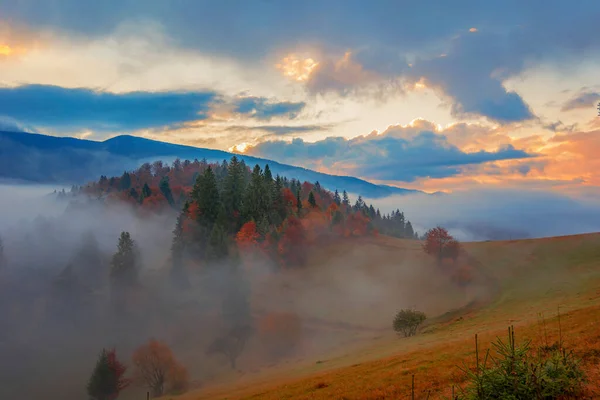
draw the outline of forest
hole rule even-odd
[[[381,235],[418,239],[411,224],[399,210],[385,215],[358,197],[352,204],[346,191],[324,189],[318,182],[312,183],[272,175],[268,166],[250,168],[235,157],[221,163],[176,160],[171,166],[157,161],[116,177],[103,176],[95,182],[58,191],[44,197],[44,205],[29,212],[33,216],[2,232],[0,243],[0,315],[7,325],[0,333],[0,352],[15,362],[0,372],[12,382],[2,387],[3,397],[49,395],[71,398],[101,384],[90,378],[94,360],[115,366],[118,358],[133,353],[140,355],[140,345],[164,355],[172,351],[156,338],[175,345],[174,353],[186,349],[187,364],[198,364],[197,360],[211,359],[188,373],[201,381],[223,365],[236,370],[239,356],[250,349],[264,362],[287,356],[300,336],[293,328],[303,323],[296,313],[276,310],[257,313],[252,301],[262,283],[270,277],[303,268],[310,253],[327,245]],[[180,382],[171,389],[167,382],[153,392],[182,391],[187,385],[188,371],[173,360]],[[74,385],[58,384],[60,374],[73,374]],[[44,215],[44,206],[64,206],[59,213]],[[41,373],[47,363],[57,364],[51,371]],[[25,376],[34,376],[36,385],[28,385]],[[260,342],[250,340],[258,334]]]

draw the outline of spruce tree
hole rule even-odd
[[[297,201],[297,212],[298,216],[300,216],[302,208],[302,203],[300,194],[300,190],[299,190],[295,193],[297,193],[296,197]]]
[[[342,204],[348,207],[350,204],[349,198],[347,193],[345,190],[343,191]]]
[[[184,268],[183,259],[185,248],[185,243],[183,235],[183,223],[186,217],[187,209],[190,204],[186,203],[183,211],[179,214],[173,234],[173,239],[171,249],[172,266],[170,272],[171,281],[174,286],[180,289],[188,289],[190,285],[187,275]]]
[[[199,187],[196,195],[199,212],[198,221],[201,225],[210,231],[212,228],[218,216],[220,205],[220,198],[216,178],[212,170],[211,166],[208,166],[201,178],[199,178]]]
[[[315,208],[317,206],[315,197],[312,191],[309,194],[308,198],[308,202],[312,208]]]
[[[337,204],[339,207],[341,204],[341,199],[338,190],[336,189],[334,194],[334,198],[333,199],[336,205]]]
[[[233,222],[228,227],[228,232],[231,234],[238,231],[242,224],[241,214],[243,201],[246,188],[245,170],[245,166],[239,162],[238,158],[234,155],[229,163],[227,176],[225,178],[222,199],[226,214]]]
[[[268,202],[270,196],[265,193],[264,175],[258,163],[254,168],[248,186],[246,190],[246,194],[244,198],[243,210],[244,221],[254,220],[259,222],[262,218],[262,217],[268,214],[270,205]]]
[[[87,386],[87,393],[92,400],[112,400],[117,399],[121,391],[130,385],[130,380],[123,378],[127,368],[117,359],[115,350],[109,350],[103,349],[97,361]]]
[[[161,180],[159,184],[159,188],[162,193],[170,205],[173,206],[175,202],[174,201],[173,195],[170,186],[169,182],[169,178],[168,176],[164,176]]]
[[[106,261],[105,256],[100,249],[97,239],[93,231],[88,231],[83,234],[81,245],[73,258],[73,263],[76,270],[82,281],[87,287],[94,288],[100,288],[105,282],[105,263]]]
[[[126,190],[130,189],[131,185],[131,177],[129,173],[125,171],[121,177],[120,184],[120,189],[122,190]]]
[[[110,272],[111,296],[115,310],[119,313],[123,311],[124,303],[126,292],[130,289],[137,283],[138,275],[135,244],[128,232],[122,232],[119,239],[117,247],[117,252],[112,256]]]
[[[413,230],[412,224],[408,220],[404,228],[404,235],[403,237],[409,238],[413,238],[415,234]]]

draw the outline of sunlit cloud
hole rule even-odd
[[[290,54],[282,59],[281,62],[276,64],[276,68],[280,70],[284,76],[298,82],[302,82],[307,81],[315,68],[320,64],[312,58],[301,58],[295,54]]]
[[[470,30],[468,31],[473,33],[478,31],[478,29],[474,27],[473,27],[469,29]]]
[[[245,153],[251,146],[251,144],[247,142],[244,142],[233,146],[228,149],[228,151],[235,153]]]
[[[13,49],[9,46],[4,44],[0,44],[0,55],[6,56],[10,56],[13,52]]]

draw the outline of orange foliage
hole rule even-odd
[[[257,244],[260,236],[256,228],[256,223],[253,221],[249,221],[243,225],[236,235],[236,241],[239,247],[246,249],[252,247]]]
[[[307,240],[306,239],[306,232],[300,220],[296,217],[290,215],[285,222],[285,228],[283,236],[278,244],[278,251],[283,265],[292,266],[303,264],[306,256],[305,248]]]
[[[162,341],[151,339],[148,343],[139,347],[134,353],[132,359],[136,380],[150,389],[154,397],[158,397],[164,394],[165,390],[169,392],[181,391],[185,391],[187,387],[188,377],[187,371],[174,357],[169,347]]]
[[[459,256],[460,244],[450,235],[446,229],[438,226],[438,227],[429,230],[426,234],[426,240],[423,248],[426,253],[435,256],[440,264],[444,258],[448,257],[454,260]]]
[[[296,197],[289,188],[284,188],[283,191],[283,195],[284,203],[286,206],[293,207],[297,207],[297,199]]]

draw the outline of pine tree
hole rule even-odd
[[[347,207],[351,206],[350,205],[350,203],[348,195],[346,191],[345,190],[343,191],[342,204],[345,205]]]
[[[295,193],[297,193],[296,197],[297,201],[297,212],[299,216],[301,213],[302,207],[302,203],[300,194],[300,190],[299,190]]]
[[[229,163],[227,176],[225,178],[222,198],[226,213],[233,222],[228,228],[228,233],[234,233],[238,231],[242,224],[241,213],[245,190],[246,191],[245,166],[239,162],[238,158],[234,155]]]
[[[308,198],[308,202],[312,208],[316,208],[317,204],[316,203],[315,197],[312,191],[309,194]]]
[[[189,204],[186,203],[183,210],[178,217],[175,228],[173,232],[173,239],[171,249],[172,266],[170,272],[171,281],[178,289],[187,289],[190,287],[188,278],[184,268],[183,259],[185,248],[185,243],[183,235],[183,222],[184,222]]]
[[[117,359],[115,350],[109,350],[103,349],[97,361],[87,386],[87,392],[91,399],[96,400],[112,400],[117,399],[121,391],[125,389],[132,382],[124,377],[127,368]]]
[[[264,175],[258,163],[253,170],[249,184],[246,190],[246,194],[244,198],[244,210],[243,214],[245,222],[251,220],[260,221],[263,216],[267,215],[270,207],[269,200],[269,195],[265,193]]]
[[[85,285],[92,288],[99,288],[105,282],[105,265],[106,259],[100,248],[96,237],[92,231],[87,231],[83,236],[81,246],[75,254],[73,261],[74,266]]]
[[[113,256],[111,262],[110,274],[111,296],[115,310],[119,313],[123,311],[124,303],[127,290],[131,289],[137,282],[138,275],[135,244],[128,232],[122,232],[119,239],[117,252]]]
[[[198,222],[209,231],[212,230],[214,224],[218,216],[220,205],[220,197],[216,179],[211,167],[212,166],[208,166],[201,178],[197,178],[199,183],[197,192],[194,196],[197,198],[197,202],[199,213]]]
[[[142,190],[142,192],[140,198],[140,203],[143,203],[144,199],[150,197],[152,194],[152,192],[150,188],[147,183],[144,183]]]
[[[207,261],[212,262],[220,261],[227,257],[229,253],[229,239],[224,228],[221,223],[216,223],[214,225],[209,238],[206,253],[206,257]]]
[[[413,230],[412,224],[410,222],[408,220],[404,228],[404,237],[409,238],[413,238],[415,234]]]
[[[339,207],[341,204],[341,199],[338,190],[336,189],[334,194],[334,198],[333,199],[336,205],[337,204]]]
[[[169,177],[165,175],[161,180],[159,184],[159,188],[162,193],[170,205],[173,206],[175,202],[174,201],[172,193],[169,182]]]
[[[129,173],[125,171],[121,177],[120,184],[120,189],[122,190],[126,190],[130,189],[131,185],[131,177]]]

